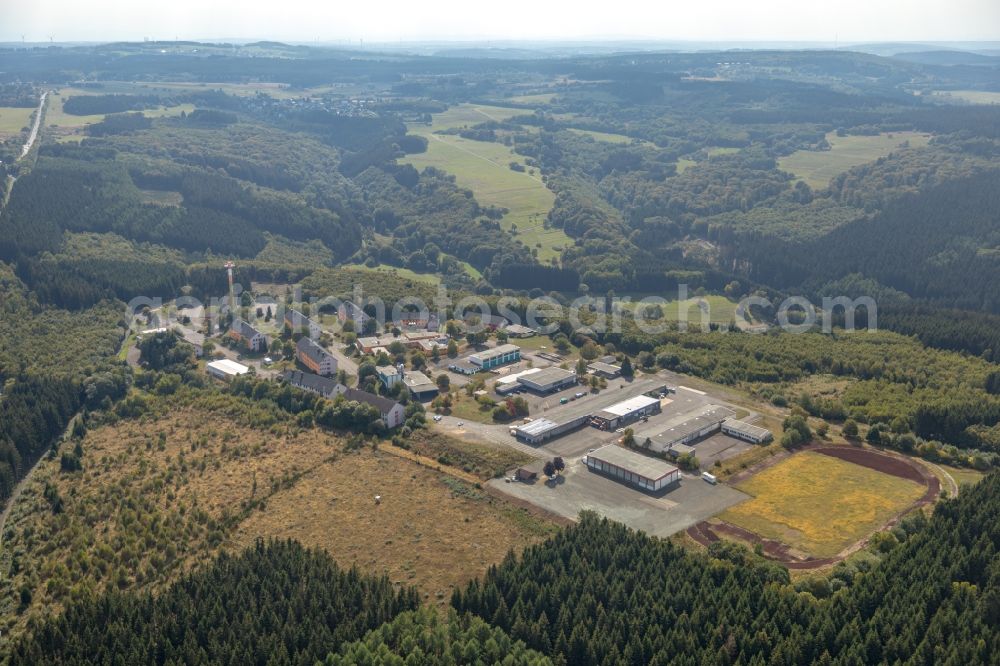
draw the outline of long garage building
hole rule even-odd
[[[607,445],[587,454],[584,462],[590,470],[603,474],[623,483],[648,491],[658,491],[680,481],[680,472],[678,468],[663,461],[643,455],[615,445]]]
[[[612,430],[625,426],[651,414],[655,414],[661,411],[661,400],[644,395],[640,395],[612,405],[594,414],[591,419],[592,425],[602,430]]]

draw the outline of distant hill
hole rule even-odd
[[[935,50],[927,51],[900,53],[892,57],[898,60],[929,65],[967,65],[1000,66],[1000,57],[964,51]]]

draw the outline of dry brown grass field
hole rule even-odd
[[[0,630],[4,641],[23,630],[29,620],[59,611],[68,600],[109,588],[156,591],[224,549],[240,549],[258,536],[293,537],[310,546],[325,546],[343,565],[357,564],[362,570],[389,574],[394,582],[416,585],[429,598],[435,596],[446,603],[452,587],[481,574],[509,551],[541,540],[556,528],[522,509],[488,496],[470,483],[368,444],[349,451],[345,440],[318,430],[282,426],[256,430],[207,409],[184,407],[156,417],[149,416],[92,429],[83,440],[83,471],[63,473],[58,459],[43,460],[7,521],[0,570],[7,573],[0,583]],[[468,454],[475,470],[488,469],[497,461],[475,462],[475,448]],[[58,513],[53,509],[54,488],[62,504]]]
[[[754,475],[735,486],[753,497],[721,514],[718,518],[768,538],[778,540],[805,554],[817,557],[831,557],[866,536],[909,507],[924,494],[926,488],[919,483],[818,453],[806,451],[798,453]]]

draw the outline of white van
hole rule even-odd
[[[712,474],[708,472],[703,472],[701,476],[703,480],[713,485],[717,484],[717,478]]]

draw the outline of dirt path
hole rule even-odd
[[[897,453],[858,447],[814,444],[795,451],[811,451],[915,482],[927,487],[925,493],[909,507],[884,525],[877,531],[883,531],[896,525],[902,517],[919,508],[933,503],[941,494],[941,480],[917,461]],[[687,529],[687,535],[705,547],[725,536],[761,547],[764,556],[780,563],[790,569],[805,570],[822,568],[840,561],[867,545],[872,535],[851,545],[833,557],[819,558],[796,556],[787,544],[763,537],[743,528],[721,521],[711,523],[703,521]],[[794,452],[786,452],[773,457],[731,478],[732,483],[741,481],[789,457]]]

